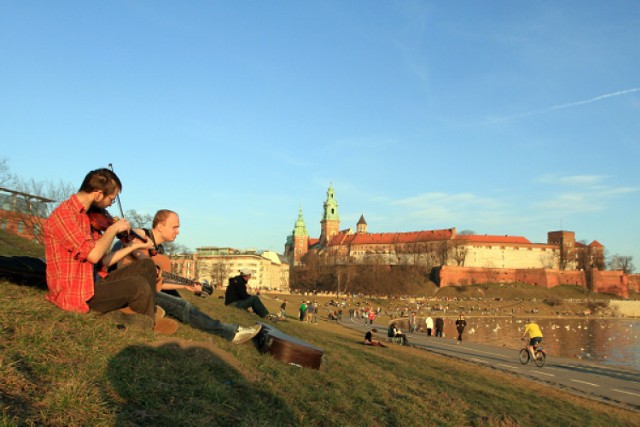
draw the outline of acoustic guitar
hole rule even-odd
[[[205,298],[213,293],[213,286],[208,283],[202,283],[189,279],[183,277],[171,272],[171,259],[167,256],[162,254],[158,254],[151,257],[154,262],[160,269],[162,278],[177,283],[186,285],[192,287],[199,285],[203,288],[201,292],[196,292],[196,295]]]

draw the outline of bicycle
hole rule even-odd
[[[537,343],[533,348],[535,356],[535,364],[539,367],[543,367],[545,363],[546,359],[546,354],[545,350],[541,347],[541,343]],[[531,355],[529,349],[529,341],[524,338],[524,348],[521,349],[519,353],[519,359],[522,364],[526,364],[531,360]]]

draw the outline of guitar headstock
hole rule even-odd
[[[198,283],[201,285],[201,289],[203,289],[199,292],[195,294],[203,298],[206,298],[211,295],[213,294],[214,290],[213,286],[206,281],[202,283]]]

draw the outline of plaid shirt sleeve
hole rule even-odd
[[[47,283],[49,290],[47,299],[65,310],[85,313],[89,311],[87,303],[94,295],[93,264],[87,261],[87,256],[95,246],[95,237],[91,230],[89,219],[84,208],[75,195],[54,210],[47,220],[44,227],[45,246],[47,263]]]

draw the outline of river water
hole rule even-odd
[[[535,320],[541,328],[544,337],[543,344],[549,358],[556,356],[586,360],[640,371],[640,320],[625,318],[539,318]],[[467,325],[463,335],[463,341],[499,346],[517,349],[522,347],[521,337],[526,323],[525,319],[506,317],[466,317]],[[455,338],[457,335],[454,318],[445,318],[444,338]],[[408,330],[408,325],[401,321],[399,325],[404,331]],[[420,320],[420,325],[424,325],[424,321]]]

